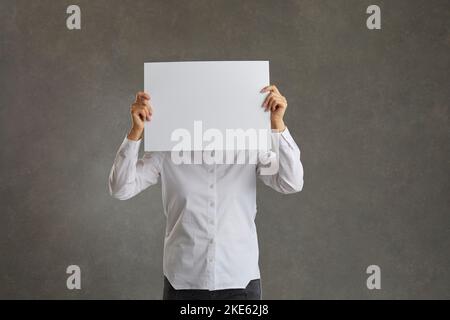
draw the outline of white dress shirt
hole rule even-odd
[[[260,272],[258,263],[259,253],[255,219],[257,210],[256,201],[256,180],[257,176],[267,185],[279,192],[287,194],[301,191],[303,184],[303,168],[300,159],[300,151],[287,128],[281,133],[271,133],[279,138],[279,149],[278,153],[279,169],[275,175],[261,175],[261,163],[253,164],[173,164],[170,152],[146,152],[142,158],[138,159],[138,154],[141,141],[133,141],[125,138],[118,151],[109,178],[109,188],[112,196],[121,200],[129,199],[148,187],[156,184],[161,177],[163,206],[166,219],[163,266],[164,274],[175,289],[205,289],[212,290],[238,288],[245,288],[251,280],[260,278]]]

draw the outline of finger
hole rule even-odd
[[[266,109],[268,104],[268,103],[270,100],[271,99],[275,96],[273,95],[275,94],[271,93],[265,98],[263,105]]]
[[[144,96],[140,96],[138,97],[136,102],[140,104],[145,105],[147,102],[148,104],[149,99],[148,99]]]
[[[152,118],[154,111],[152,106],[150,104],[148,108],[150,113],[150,118]]]
[[[139,109],[140,105],[137,103],[133,103],[131,106],[131,112],[134,113],[135,111]]]
[[[137,93],[136,98],[136,102],[144,102],[146,100],[150,100],[150,95],[149,95],[146,93],[142,91],[141,91]]]
[[[264,86],[266,87],[262,88],[260,92],[262,93],[264,92],[268,92],[272,91],[271,89],[272,85],[267,85],[269,86]]]
[[[142,109],[144,116],[144,120],[148,120],[149,118],[149,113],[147,109],[145,108],[147,107],[143,107]]]
[[[272,97],[270,96],[272,95],[268,95],[264,101],[263,106],[266,111],[267,109],[268,103],[269,103]]]
[[[281,99],[279,99],[277,105],[279,106],[277,107],[286,108],[287,106],[287,102],[285,100]]]
[[[144,109],[140,109],[137,111],[137,115],[138,114],[140,119],[143,121],[146,119],[146,114]]]
[[[271,92],[268,97],[275,98],[282,98],[282,97],[280,93],[272,92]]]
[[[138,102],[136,103],[140,102],[140,97],[143,93],[144,92],[141,91],[137,92],[135,98],[135,102]]]
[[[137,99],[138,97],[141,98],[150,99],[150,95],[148,94],[144,91],[139,91],[136,95]]]
[[[148,120],[149,116],[150,115],[148,110],[146,106],[141,104],[142,105],[138,105],[136,109],[139,114],[143,116],[143,120]]]
[[[268,103],[267,108],[268,110],[272,110],[273,106],[277,104],[278,102],[278,101],[277,97],[273,96],[272,97]]]
[[[268,102],[267,107],[267,109],[271,109],[271,107],[273,106],[274,100],[276,104],[277,103],[278,103],[282,101],[280,96],[276,94],[273,94]]]
[[[274,92],[279,94],[280,93],[278,89],[275,85],[270,85],[265,87],[260,91],[261,93],[266,92]]]
[[[272,111],[274,111],[279,102],[278,100],[274,98],[271,102],[269,106],[269,109]]]
[[[150,106],[150,101],[145,99],[146,100],[142,100],[141,103],[142,105],[146,107]]]
[[[262,104],[261,107],[265,108],[267,103],[270,98],[270,94],[268,95],[267,95]]]
[[[152,113],[149,107],[145,106],[147,107],[144,108],[146,112],[146,116],[147,116],[146,118],[149,122],[151,119]]]
[[[269,111],[270,109],[270,107],[274,100],[274,97],[271,97],[267,102],[265,107],[265,111]]]

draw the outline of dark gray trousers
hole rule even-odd
[[[246,288],[238,289],[207,290],[199,289],[185,289],[177,290],[172,286],[166,277],[164,277],[164,283],[163,300],[261,300],[261,284],[260,279],[255,279],[250,281]]]

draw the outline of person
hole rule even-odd
[[[267,94],[262,106],[270,115],[272,136],[278,139],[279,146],[277,151],[278,171],[269,175],[261,174],[262,163],[250,164],[176,164],[171,160],[170,152],[145,152],[142,158],[138,157],[145,121],[152,121],[153,110],[150,101],[150,95],[145,92],[138,92],[131,108],[132,127],[122,143],[116,155],[109,177],[109,192],[115,198],[125,201],[161,180],[163,208],[166,219],[163,260],[164,285],[163,300],[180,299],[219,299],[262,300],[262,290],[259,266],[259,252],[255,218],[257,210],[256,203],[256,177],[260,178],[264,184],[283,194],[288,194],[301,191],[303,187],[303,168],[300,158],[300,151],[284,122],[284,117],[287,107],[287,101],[274,84],[263,88],[261,92]]]

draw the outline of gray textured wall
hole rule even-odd
[[[317,298],[450,298],[449,139],[449,1],[314,0],[304,1],[125,1],[121,0],[37,1],[10,1],[0,0],[0,106],[0,174],[0,298],[162,298],[162,251],[164,223],[159,185],[126,202],[111,199],[107,191],[107,178],[115,153],[129,126],[128,108],[135,92],[143,87],[143,61],[270,59],[272,80],[288,98],[287,124],[301,147],[305,173],[305,189],[300,194],[282,196],[259,184],[258,222],[261,251],[261,265],[264,297],[274,299]],[[82,31],[68,31],[65,25],[66,7],[74,2],[82,8]],[[382,31],[370,31],[365,27],[366,7],[376,3],[382,8]],[[82,291],[66,290],[66,266],[77,263],[82,269]],[[382,272],[382,290],[367,290],[365,268],[371,264],[380,265]]]

